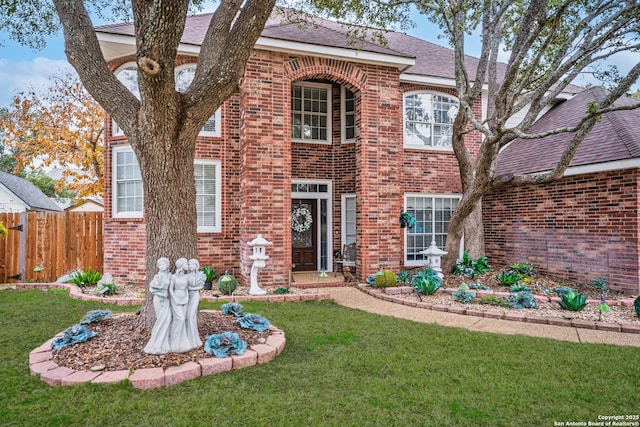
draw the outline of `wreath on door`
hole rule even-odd
[[[297,232],[301,233],[305,232],[310,229],[313,222],[312,214],[308,208],[304,206],[299,206],[294,208],[292,212],[292,229]]]

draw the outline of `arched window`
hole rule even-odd
[[[135,62],[129,62],[117,69],[115,73],[117,79],[139,99],[140,97],[138,82],[137,66]],[[112,119],[112,130],[111,132],[112,136],[120,136],[124,135],[124,132],[116,122]]]
[[[196,67],[194,64],[187,64],[176,68],[175,72],[176,90],[180,92],[185,92],[193,80],[195,75]],[[210,136],[219,137],[221,133],[220,130],[220,107],[208,120],[203,127],[200,133],[201,136]]]
[[[452,133],[453,123],[459,109],[459,104],[457,100],[446,95],[427,92],[411,92],[404,95],[404,146],[414,148],[442,148],[449,149],[452,145]]]
[[[131,62],[123,65],[115,72],[117,79],[139,99],[140,97],[138,82],[137,66],[135,62]],[[183,92],[187,90],[195,75],[195,65],[190,64],[175,68],[176,90]],[[200,133],[201,136],[209,136],[220,137],[220,109],[218,109],[205,124]],[[112,121],[112,136],[121,136],[125,134],[115,121]]]

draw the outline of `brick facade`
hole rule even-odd
[[[542,273],[587,284],[597,277],[605,277],[612,289],[636,294],[640,292],[640,282],[638,256],[639,202],[638,198],[640,169],[629,169],[565,177],[559,182],[542,186],[528,186],[508,188],[492,194],[484,199],[483,215],[485,227],[486,253],[491,262],[505,265],[515,262],[530,262]]]
[[[198,233],[198,257],[202,265],[214,265],[218,271],[233,269],[240,282],[249,283],[251,249],[245,244],[260,233],[274,244],[266,251],[270,257],[260,279],[262,284],[286,284],[291,268],[291,180],[325,180],[331,182],[330,206],[332,213],[330,259],[332,251],[341,249],[341,198],[343,194],[356,194],[357,254],[357,275],[360,280],[382,267],[398,271],[404,267],[404,234],[398,223],[399,212],[403,209],[405,192],[438,195],[461,194],[456,158],[451,150],[403,149],[403,92],[426,89],[454,96],[450,89],[400,84],[400,72],[397,68],[312,57],[295,57],[288,54],[255,50],[248,63],[242,88],[223,105],[221,113],[221,138],[198,138],[195,158],[219,160],[222,165],[222,223],[220,233]],[[128,143],[124,137],[110,137],[110,119],[107,119],[105,161],[105,271],[112,273],[118,282],[144,283],[144,264],[134,261],[144,256],[144,220],[112,218],[112,198],[111,179],[112,147]],[[330,84],[332,96],[332,140],[330,144],[299,143],[291,141],[291,84],[302,79]],[[356,143],[343,143],[341,139],[340,94],[342,85],[356,94]],[[468,138],[470,150],[475,151],[480,137],[472,133]],[[111,63],[114,70],[128,60],[124,58]],[[194,58],[180,57],[179,64],[190,62]],[[480,117],[480,104],[475,108]]]

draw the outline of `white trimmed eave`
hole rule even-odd
[[[640,168],[640,158],[632,158],[630,159],[626,159],[587,165],[570,167],[565,170],[563,177],[605,172]],[[531,175],[537,175],[551,172],[551,169],[543,172],[527,174],[524,176]]]
[[[361,63],[390,66],[403,71],[415,64],[415,59],[403,56],[378,53],[361,50],[333,47],[283,40],[261,37],[255,43],[255,49],[309,56],[329,58]],[[110,61],[116,58],[135,54],[136,49],[134,36],[97,32],[98,39],[105,59]],[[178,53],[190,55],[198,55],[200,51],[200,46],[181,43],[178,48]]]

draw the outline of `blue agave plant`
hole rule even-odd
[[[246,329],[251,329],[260,332],[262,332],[270,328],[270,324],[268,320],[264,317],[260,315],[251,313],[248,313],[243,316],[238,318],[237,321],[239,322],[240,326]]]
[[[62,336],[57,338],[52,341],[51,347],[55,350],[59,350],[65,347],[79,343],[85,342],[89,339],[97,335],[99,333],[91,331],[86,327],[78,324],[68,328],[64,331]]]
[[[244,354],[247,349],[247,345],[246,341],[242,340],[237,333],[229,332],[222,332],[224,333],[211,335],[206,338],[204,344],[204,351],[218,358],[227,358],[234,354],[240,355]]]
[[[239,317],[243,315],[243,307],[241,304],[233,302],[229,302],[229,303],[224,304],[221,309],[222,313],[226,315],[234,315],[235,317]]]
[[[108,310],[95,310],[89,311],[81,321],[80,324],[86,325],[92,323],[97,323],[104,320],[108,319],[112,317],[112,311],[107,309]]]

